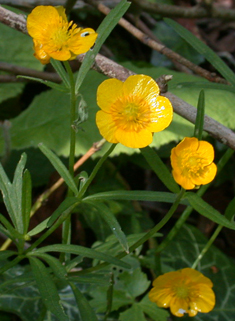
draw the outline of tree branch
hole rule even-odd
[[[192,7],[179,7],[181,6],[162,4],[154,3],[144,0],[133,0],[131,1],[141,9],[147,12],[161,15],[165,17],[170,17],[177,18],[175,17],[186,18],[217,18],[222,20],[231,21],[235,20],[235,9],[226,9],[221,7],[211,6],[205,6],[199,5]]]

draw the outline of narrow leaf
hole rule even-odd
[[[197,194],[191,192],[187,192],[189,193],[186,193],[186,197],[189,201],[190,204],[197,212],[213,221],[218,224],[224,226],[233,230],[235,230],[235,223],[234,223],[230,221],[222,215],[215,209],[206,202],[200,198]]]
[[[104,192],[91,195],[84,198],[83,201],[89,201],[120,200],[141,201],[163,202],[170,203],[174,203],[177,197],[177,195],[172,193],[166,192],[143,191],[135,191],[119,190],[121,191],[115,190],[117,191]],[[182,204],[189,205],[189,204],[188,200],[182,199],[180,203]]]
[[[42,143],[41,142],[38,146],[44,155],[46,156],[57,171],[64,180],[68,186],[73,192],[76,195],[78,195],[78,190],[76,185],[68,170],[58,157],[56,154],[55,154],[50,150]]]
[[[152,169],[158,177],[169,190],[174,193],[179,193],[180,190],[178,185],[177,185],[168,169],[161,159],[153,149],[148,146],[144,148],[139,149]]]
[[[83,321],[98,321],[97,317],[94,311],[85,297],[74,284],[75,283],[70,282],[70,285],[75,297],[76,301],[80,316],[80,320]]]
[[[32,203],[32,185],[30,172],[27,170],[26,169],[23,175],[23,179],[22,196],[22,213],[24,230],[24,234],[26,234],[27,233],[30,219],[30,215]]]
[[[0,261],[4,261],[8,259],[10,257],[17,254],[16,252],[8,250],[4,250],[6,251],[0,251]]]
[[[70,88],[70,84],[68,74],[67,74],[65,69],[64,68],[64,67],[60,61],[56,60],[55,60],[51,58],[50,61],[51,64],[61,78],[65,86],[65,87]]]
[[[234,73],[217,54],[204,43],[195,36],[192,33],[176,22],[168,18],[165,18],[164,21],[168,24],[184,39],[197,51],[205,57],[225,79],[229,82],[234,86],[235,86],[235,77]]]
[[[17,78],[21,78],[26,79],[33,81],[35,81],[43,84],[51,88],[62,92],[66,92],[66,93],[70,92],[69,88],[67,88],[63,85],[59,84],[46,80],[45,80],[38,78],[26,76],[17,76]]]
[[[23,237],[23,235],[18,232],[5,217],[1,214],[0,215],[0,220],[10,234],[11,235],[11,239],[22,239]]]
[[[209,82],[203,81],[204,82],[197,81],[199,82],[186,82],[178,83],[176,87],[177,88],[181,88],[185,87],[190,88],[196,88],[211,89],[228,91],[234,93],[235,93],[235,87],[232,86],[219,83],[212,83],[208,81]]]
[[[230,220],[234,217],[235,213],[235,196],[230,202],[225,211],[225,217],[229,220]]]
[[[126,1],[127,0],[123,0],[119,2],[119,3],[104,19],[97,29],[98,36],[94,48],[86,53],[86,55],[79,70],[76,81],[75,88],[76,93],[78,93],[80,87],[87,73],[90,69],[94,61],[96,56],[100,49],[103,44],[112,31],[129,7],[131,3]]]
[[[129,253],[129,248],[127,240],[125,235],[122,230],[120,225],[116,218],[110,210],[106,205],[100,202],[95,202],[89,201],[91,202],[85,202],[91,205],[97,209],[97,214],[101,216],[106,223],[107,223],[110,228],[112,232],[116,237],[121,245],[125,251],[125,252]]]
[[[67,272],[65,268],[61,263],[59,260],[52,256],[45,253],[39,253],[36,255],[46,261],[51,268],[56,277],[59,279],[67,282],[66,278]]]
[[[204,123],[205,105],[205,99],[204,90],[201,90],[199,94],[199,96],[197,108],[197,112],[195,125],[194,132],[194,137],[198,138],[198,140],[200,140],[202,139],[202,135]]]
[[[46,246],[34,251],[29,254],[32,255],[37,255],[37,253],[54,252],[60,252],[73,254],[77,255],[81,255],[81,256],[99,260],[107,262],[114,265],[121,266],[124,268],[130,268],[129,264],[126,263],[120,260],[105,253],[99,252],[95,250],[77,245],[65,244],[53,244],[55,245]]]
[[[29,259],[36,282],[43,301],[43,302],[49,311],[54,314],[59,321],[68,321],[68,316],[65,315],[63,308],[61,304],[60,299],[57,288],[56,287],[50,274],[49,274],[47,269],[41,261],[36,258],[30,257]]]

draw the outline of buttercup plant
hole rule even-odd
[[[165,321],[186,315],[197,318],[199,314],[213,313],[214,304],[221,301],[218,281],[211,272],[212,259],[202,260],[223,226],[235,230],[235,224],[231,220],[234,214],[235,199],[231,201],[223,215],[204,201],[201,197],[232,156],[233,151],[227,150],[216,165],[214,161],[215,152],[212,144],[202,139],[205,101],[203,92],[199,95],[194,137],[186,137],[173,148],[167,162],[171,162],[172,170],[162,160],[157,150],[149,146],[153,141],[153,135],[171,134],[174,102],[165,97],[160,91],[160,85],[149,75],[142,73],[124,77],[115,72],[111,73],[113,79],[100,80],[96,91],[89,83],[89,95],[95,97],[97,105],[87,107],[96,111],[92,123],[103,139],[93,147],[97,150],[105,145],[106,150],[92,168],[92,161],[87,172],[84,170],[76,176],[75,171],[88,157],[90,151],[79,160],[79,166],[75,165],[76,141],[80,139],[80,133],[75,124],[82,123],[79,100],[83,100],[81,86],[89,70],[93,66],[95,57],[103,43],[130,5],[126,0],[122,0],[104,20],[96,31],[91,28],[81,29],[74,21],[69,22],[64,7],[42,6],[35,7],[27,17],[27,29],[34,47],[34,55],[43,65],[51,63],[61,79],[62,85],[33,78],[70,97],[70,120],[69,157],[68,166],[64,165],[58,156],[48,148],[46,139],[37,146],[51,163],[69,190],[53,213],[33,228],[29,227],[30,219],[41,205],[58,186],[54,186],[42,194],[32,207],[31,201],[32,187],[29,171],[25,170],[26,158],[24,153],[17,166],[12,183],[0,164],[0,187],[10,220],[0,213],[0,231],[9,239],[1,246],[0,259],[0,273],[3,279],[0,290],[4,297],[5,286],[9,298],[12,292],[17,297],[19,289],[21,298],[25,299],[29,286],[31,290],[29,304],[17,304],[13,311],[25,320],[93,321],[130,320],[154,320]],[[119,144],[138,152],[147,161],[142,165],[149,168],[158,176],[164,191],[116,189],[105,184],[105,161]],[[219,226],[208,242],[197,237],[185,223],[193,209]],[[93,231],[89,245],[72,244],[71,218],[78,212]],[[154,217],[154,223],[141,210],[138,201],[170,203],[161,217]],[[187,245],[194,244],[189,256],[184,249],[185,244],[176,236],[186,225],[194,239],[187,238]],[[70,62],[82,53],[87,53],[77,74],[73,73]],[[62,226],[62,241],[50,244],[47,238]],[[5,302],[7,311],[13,306],[14,297],[9,305]],[[178,221],[174,224],[172,218],[177,212]],[[85,135],[91,134],[83,123]],[[161,243],[159,231],[165,234]],[[30,312],[21,312],[25,305]],[[11,273],[16,273],[16,278],[10,279]],[[150,274],[154,280],[150,289]],[[7,249],[12,241],[14,249]],[[119,221],[119,213],[125,218]],[[181,214],[180,205],[185,207]],[[151,273],[144,273],[148,267]],[[166,224],[171,220],[171,228]],[[116,182],[112,175],[112,182]]]

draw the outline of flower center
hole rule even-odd
[[[133,130],[137,132],[146,127],[151,121],[151,112],[150,107],[147,102],[140,97],[132,95],[128,95],[130,96],[122,97],[118,98],[112,107],[111,113],[116,124],[120,128],[124,130],[128,130],[132,131]]]
[[[187,299],[189,296],[189,290],[188,286],[184,285],[186,284],[181,284],[179,285],[177,287],[177,284],[174,288],[174,291],[177,297],[183,299]]]
[[[59,22],[52,27],[51,35],[50,40],[50,45],[55,48],[56,51],[61,51],[64,47],[68,47],[68,41],[73,35],[77,33],[78,29],[76,24],[73,23],[73,21],[69,22],[69,23],[65,21],[60,17]]]
[[[190,152],[186,152],[181,159],[181,168],[183,169],[182,174],[186,176],[191,175],[201,176],[207,169],[205,168],[208,166],[208,162],[203,158],[199,156],[196,152],[194,153]]]

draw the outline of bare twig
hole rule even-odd
[[[38,78],[45,80],[51,81],[56,83],[60,83],[61,81],[61,79],[57,73],[52,73],[39,71],[32,69],[15,65],[3,62],[0,62],[0,70],[12,73],[15,75],[20,75]]]
[[[115,78],[119,79],[123,81],[132,74],[135,74],[129,70],[107,58],[99,54],[98,54],[95,60],[93,68],[99,72],[101,72],[109,77]],[[225,144],[235,150],[235,133],[231,130],[208,116],[205,116],[204,129],[212,136]],[[196,112],[196,108],[174,95],[168,92],[165,96],[169,97],[171,99],[173,106],[175,112],[185,118],[189,120],[190,122],[195,123]],[[17,15],[7,10],[8,20],[8,25],[14,28],[14,24],[11,21],[11,16],[13,17],[12,20],[15,21]],[[84,59],[84,55],[77,56],[77,58],[80,63]],[[21,29],[25,31],[25,26]],[[1,21],[1,14],[0,16],[0,23]]]
[[[217,18],[222,20],[231,21],[235,20],[235,9],[226,9],[221,7],[211,6],[205,6],[199,5],[192,7],[184,7],[173,5],[162,4],[148,1],[144,0],[132,0],[132,2],[138,6],[143,10],[147,12],[161,15],[165,17],[172,17],[177,18],[175,17],[188,18]]]
[[[159,52],[164,55],[170,59],[179,63],[185,66],[197,74],[210,81],[219,83],[228,84],[228,82],[224,79],[211,73],[208,71],[196,65],[190,61],[178,54],[173,51],[162,44],[155,41],[155,40],[151,39],[144,33],[137,28],[129,22],[123,18],[121,18],[118,25],[120,25],[135,37],[143,43],[153,49]],[[98,10],[106,15],[110,12],[110,9],[102,4],[97,3],[93,0],[85,0],[86,2],[91,4],[95,6]]]

